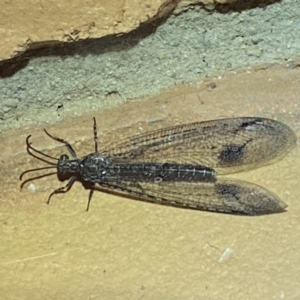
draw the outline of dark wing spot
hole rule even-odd
[[[239,126],[243,128],[248,127],[252,125],[264,125],[264,123],[262,119],[256,118],[258,119],[255,119],[251,121],[245,122],[241,122],[243,123]]]
[[[224,148],[221,152],[219,156],[219,161],[221,166],[229,166],[234,165],[238,163],[243,159],[244,153],[244,149],[246,145],[247,144],[242,144],[244,145],[232,145],[224,146]]]
[[[215,187],[216,192],[218,196],[218,198],[222,200],[224,207],[232,213],[251,215],[255,213],[252,206],[245,203],[245,192],[242,188],[237,185],[233,184],[216,184]]]
[[[217,194],[222,198],[227,199],[227,201],[238,201],[240,197],[241,189],[239,186],[231,184],[216,184],[215,187]]]

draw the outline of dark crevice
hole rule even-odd
[[[142,40],[154,33],[158,27],[166,21],[167,17],[158,19],[150,23],[143,24],[136,29],[126,34],[111,35],[96,39],[89,39],[72,42],[62,42],[45,46],[43,42],[43,47],[37,48],[38,44],[34,44],[34,49],[29,49],[14,58],[0,62],[0,78],[10,77],[20,70],[27,66],[28,62],[33,58],[47,57],[52,56],[57,56],[63,59],[67,57],[76,55],[85,56],[92,54],[93,55],[99,55],[106,52],[127,50],[135,46]]]
[[[240,12],[249,10],[257,8],[265,9],[269,6],[275,3],[282,2],[282,0],[238,0],[238,1],[228,4],[217,4],[214,10],[220,13]]]

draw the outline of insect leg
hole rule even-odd
[[[65,144],[65,145],[72,156],[73,157],[77,157],[76,154],[75,150],[73,148],[70,144],[70,143],[60,138],[53,136],[49,133],[48,133],[46,129],[44,129],[45,133],[51,138],[54,140],[59,142]]]
[[[97,126],[95,117],[93,117],[94,124],[93,127],[94,138],[95,148],[95,153],[98,153],[98,141],[97,130]]]
[[[88,199],[88,204],[86,210],[87,212],[89,209],[90,204],[94,191],[95,187],[95,183],[93,183],[93,185],[91,187]]]
[[[47,202],[48,205],[50,202],[51,197],[55,194],[61,193],[65,193],[69,191],[76,180],[77,178],[74,176],[72,176],[69,180],[67,184],[63,187],[61,187],[53,191],[49,196]]]

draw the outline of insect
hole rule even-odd
[[[73,158],[63,153],[58,159],[40,151],[33,147],[30,142],[30,134],[26,139],[27,150],[29,154],[49,164],[45,167],[27,170],[20,175],[20,181],[26,173],[53,168],[57,168],[56,172],[33,178],[37,178],[54,174],[67,177],[68,181],[66,185],[55,190],[48,197],[48,205],[52,196],[59,193],[64,193],[70,190],[75,181],[87,182],[91,184],[87,207],[88,211],[96,184],[100,185],[104,190],[118,191],[125,195],[147,201],[179,207],[227,213],[249,215],[258,215],[281,212],[288,206],[271,192],[255,184],[219,176],[248,170],[272,163],[285,156],[296,145],[296,137],[294,133],[287,125],[271,119],[252,117],[243,117],[206,121],[174,126],[127,138],[119,142],[105,147],[99,152],[96,119],[93,117],[94,152],[78,159],[76,153],[69,142],[54,136],[44,129],[45,133],[54,140],[64,144]],[[21,187],[27,182],[33,179],[27,179],[22,183]],[[51,158],[55,163],[49,161]]]

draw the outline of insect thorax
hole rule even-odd
[[[57,166],[57,169],[58,175],[63,175],[68,174],[73,175],[71,174],[76,174],[78,173],[79,159],[75,158],[76,159],[69,159],[68,155],[64,154],[60,156]]]
[[[107,170],[110,169],[111,163],[109,159],[96,153],[93,153],[86,156],[79,161],[79,165],[78,172],[80,176],[84,181],[95,182],[101,182],[101,179],[105,177],[107,173]]]

